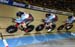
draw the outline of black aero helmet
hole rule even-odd
[[[20,11],[16,13],[16,16],[20,16],[20,18],[23,13],[24,15],[24,12]]]
[[[72,17],[73,16],[68,16],[68,19],[71,19]]]
[[[52,14],[48,13],[45,15],[47,17],[51,15]]]

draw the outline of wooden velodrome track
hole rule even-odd
[[[0,4],[0,32],[4,35],[16,35],[14,36],[3,36],[6,38],[19,37],[21,37],[19,36],[24,34],[24,32],[19,30],[15,33],[11,34],[10,34],[6,32],[6,28],[10,25],[11,25],[15,24],[11,22],[13,20],[10,18],[15,18],[16,16],[16,12],[21,11],[23,11],[27,13],[31,13],[33,16],[35,20],[33,20],[35,21],[30,24],[32,24],[36,27],[38,25],[42,23],[41,20],[41,19],[45,17],[43,16],[47,13],[45,12],[35,11],[33,10],[20,8],[11,6],[4,5]],[[63,21],[68,17],[64,15],[58,15],[58,17],[59,19],[57,23],[57,27],[61,25],[62,23],[63,25]],[[70,31],[73,31],[74,33],[75,29],[75,23],[73,27]],[[35,29],[31,32],[29,33],[33,35],[35,34],[33,33],[36,33]],[[40,32],[43,34],[47,32],[47,31],[48,30],[44,30]],[[52,32],[55,33],[57,32],[56,29]]]

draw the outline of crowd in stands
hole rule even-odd
[[[66,11],[64,10],[69,11],[74,11],[75,9],[75,1],[73,0],[14,0],[18,2],[27,3],[33,5],[42,7],[47,8],[60,10],[63,10]]]

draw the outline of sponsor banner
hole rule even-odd
[[[0,0],[0,3],[3,3],[8,4],[9,2],[9,0]]]
[[[13,6],[24,7],[27,5],[25,4],[20,3],[16,2],[13,2],[12,6],[13,4]]]
[[[26,4],[15,2],[12,0],[0,0],[0,4],[1,3],[14,6],[26,8],[27,6],[27,4]]]
[[[63,12],[61,13],[69,16],[73,15],[73,13],[67,12]]]
[[[44,8],[36,6],[30,5],[28,5],[29,10],[30,9],[42,11],[43,9]]]
[[[29,5],[28,8],[30,9],[42,11],[47,12],[59,14],[69,15],[73,15],[73,13],[61,11],[51,9],[39,7],[37,6]]]

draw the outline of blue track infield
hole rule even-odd
[[[46,42],[50,40],[54,40],[63,39],[71,38],[75,38],[75,36],[73,36],[69,33],[64,33],[60,34],[43,34],[32,36],[27,36],[23,37],[15,38],[6,39],[9,46],[10,47],[14,47],[23,46],[24,45],[25,46],[26,45],[38,43]],[[0,42],[0,47],[4,47],[3,41],[1,39]]]

